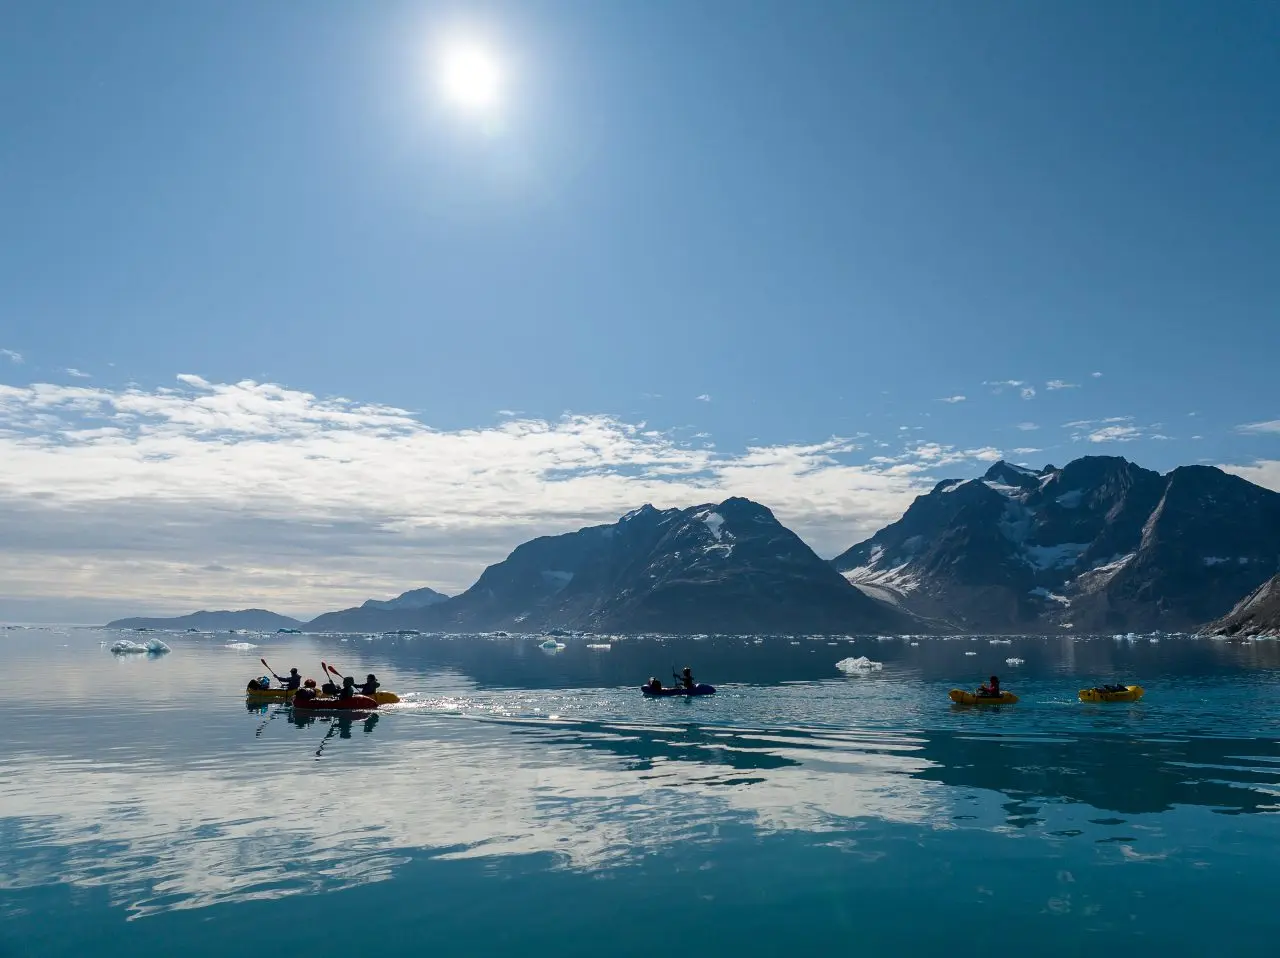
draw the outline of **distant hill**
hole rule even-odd
[[[1204,630],[1206,634],[1249,637],[1264,635],[1280,636],[1280,575],[1277,575],[1240,601],[1226,616],[1212,623]]]
[[[403,593],[391,600],[384,600],[368,599],[360,608],[367,609],[390,610],[413,610],[428,607],[448,600],[449,596],[427,587],[423,587]]]
[[[1027,469],[1000,461],[980,479],[943,481],[914,502],[902,518],[833,560],[835,567],[863,591],[924,615],[943,615],[972,631],[1049,630],[1099,631],[1160,629],[1190,632],[1223,615],[1241,598],[1280,570],[1280,495],[1210,466],[1183,466],[1163,476],[1117,457],[1084,457],[1059,468]]]
[[[449,597],[435,590],[425,587],[405,592],[391,600],[369,599],[360,606],[323,614],[308,623],[309,630],[319,632],[351,632],[384,631],[403,627],[400,622],[414,613],[448,601]]]
[[[647,505],[610,524],[532,540],[517,547],[506,560],[489,567],[469,590],[445,602],[414,610],[391,610],[364,607],[323,616],[311,623],[312,630],[385,631],[404,628],[472,632],[505,629],[528,631],[557,628],[618,632],[720,633],[844,633],[878,631],[927,631],[930,627],[918,618],[868,597],[853,587],[762,505],[740,497],[684,509],[659,510]]]
[[[304,623],[296,619],[260,609],[248,609],[236,611],[200,611],[187,615],[167,618],[157,617],[141,617],[118,619],[107,624],[106,628],[131,629],[145,628],[163,630],[182,630],[193,628],[202,631],[228,631],[234,629],[257,631],[274,631],[281,628],[295,629],[303,627]]]

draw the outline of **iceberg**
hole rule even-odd
[[[836,663],[836,667],[847,674],[862,674],[882,670],[884,664],[871,660],[864,656],[854,658],[846,658]]]
[[[128,654],[145,654],[158,655],[171,652],[171,648],[159,639],[151,639],[146,644],[138,643],[125,639],[119,639],[110,646],[111,653],[119,655]]]

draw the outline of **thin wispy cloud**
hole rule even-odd
[[[1054,391],[1080,388],[1079,384],[1067,382],[1059,379],[1049,380],[1046,384],[1046,389],[1050,391]]]
[[[1103,373],[1099,371],[1095,371],[1091,373],[1091,378],[1103,378]]]
[[[75,368],[66,368],[66,373],[73,378],[80,378],[84,379],[91,378],[91,374],[83,372]]]
[[[839,437],[812,444],[752,445],[743,451],[721,453],[702,436],[695,441],[603,415],[567,415],[559,419],[512,418],[488,427],[439,431],[402,408],[318,396],[269,383],[219,384],[184,374],[173,387],[120,389],[45,383],[0,389],[0,524],[6,529],[6,548],[0,555],[0,581],[10,597],[104,596],[137,602],[143,612],[161,595],[171,608],[240,602],[308,614],[423,584],[454,592],[469,586],[482,569],[527,539],[612,520],[643,503],[680,507],[742,494],[764,503],[824,555],[834,554],[897,518],[928,482],[910,463],[927,468],[1000,455],[994,450],[915,446],[909,461],[854,464],[858,441]]]
[[[1013,454],[1022,456],[1031,455],[1043,451],[1042,449],[1034,447],[1019,447],[1012,450]]]
[[[16,351],[8,349],[0,349],[0,356],[6,359],[13,364],[21,364],[25,361],[22,354]]]
[[[1141,427],[1134,425],[1132,416],[1122,416],[1093,420],[1079,420],[1065,423],[1064,428],[1071,430],[1071,441],[1086,441],[1094,443],[1128,442],[1146,438],[1154,438]]]
[[[1243,424],[1236,427],[1237,432],[1248,434],[1280,434],[1280,419],[1265,421]]]
[[[1031,386],[1024,386],[1020,391],[1021,398],[1025,400],[1034,398],[1037,394],[1035,388]]]
[[[1033,422],[1022,422],[1017,424],[1016,428],[1021,431],[1033,431],[1037,430],[1041,427]]]
[[[966,400],[966,396],[962,395],[953,395],[953,396],[941,398],[939,401],[950,404],[955,404],[967,401]]]
[[[696,397],[696,401],[707,402],[712,402],[712,397],[708,394],[704,393]]]

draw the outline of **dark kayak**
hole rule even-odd
[[[662,688],[658,690],[651,689],[647,684],[640,687],[643,694],[650,697],[673,696],[695,696],[716,694],[715,687],[707,684],[699,683],[691,689],[686,689],[681,687],[673,688]]]

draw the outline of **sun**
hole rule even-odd
[[[500,105],[503,91],[503,72],[499,58],[491,48],[473,41],[454,41],[444,47],[439,58],[439,82],[442,95],[449,104],[465,112],[474,113],[491,113]]]

